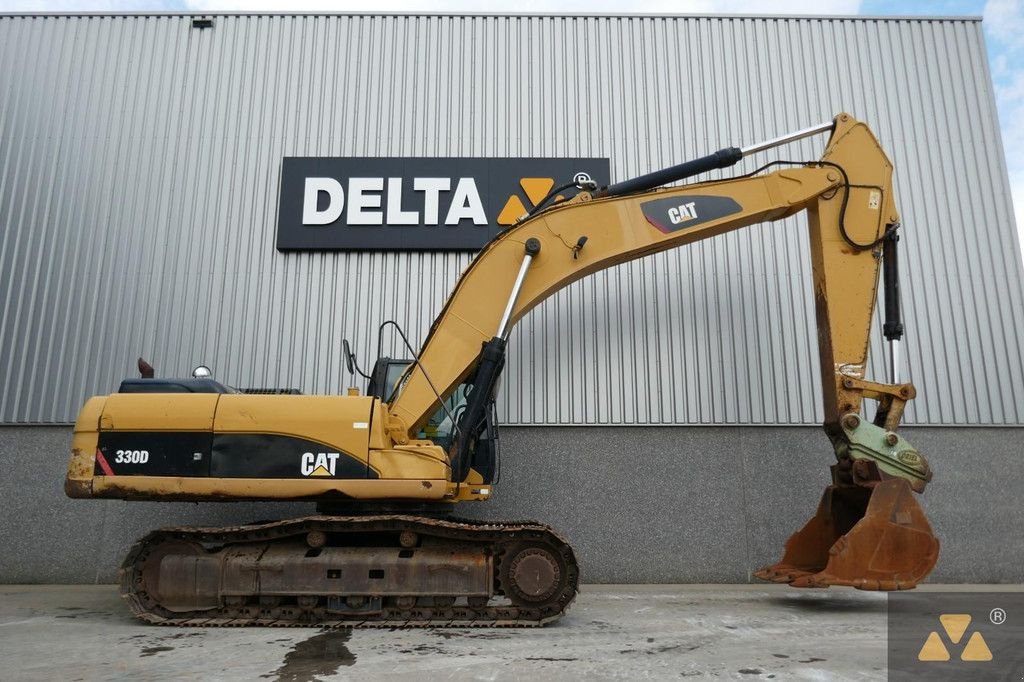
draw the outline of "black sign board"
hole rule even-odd
[[[609,159],[589,158],[336,158],[288,157],[283,160],[277,236],[278,250],[477,250],[559,186],[571,182],[581,174],[602,186],[609,184]],[[558,194],[568,199],[577,192],[573,187]]]

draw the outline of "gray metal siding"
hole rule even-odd
[[[393,317],[419,342],[469,257],[462,253],[278,253],[274,247],[280,164],[283,156],[608,156],[619,180],[732,144],[755,142],[849,111],[871,123],[896,164],[898,200],[906,226],[904,279],[909,373],[920,391],[907,420],[919,424],[1024,424],[1024,278],[980,24],[975,21],[649,17],[217,16],[212,30],[193,30],[188,16],[0,17],[0,422],[68,422],[86,396],[111,391],[142,354],[165,373],[182,373],[203,361],[232,385],[295,386],[309,392],[338,392],[348,384],[338,350],[347,335],[365,363],[376,353],[376,325]],[[753,228],[599,273],[555,295],[515,328],[500,403],[504,421],[525,424],[813,424],[822,421],[805,221],[799,218]],[[821,151],[820,137],[785,149],[782,158],[814,159]],[[875,336],[871,372],[882,377],[881,341]],[[777,157],[767,154],[745,163],[740,172]],[[406,355],[388,340],[385,351]]]

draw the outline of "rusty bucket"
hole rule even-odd
[[[877,482],[873,486],[831,485],[826,488],[814,517],[787,541],[783,561],[755,572],[757,578],[798,587],[850,586],[867,590],[901,590],[913,588],[931,572],[938,558],[939,543],[908,482],[895,478]]]

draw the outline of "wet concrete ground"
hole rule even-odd
[[[617,586],[585,586],[570,612],[557,624],[540,629],[363,630],[165,628],[142,625],[130,617],[113,586],[0,586],[0,679],[35,680],[194,679],[304,682],[337,679],[441,680],[448,679],[674,679],[709,676],[748,680],[880,679],[885,677],[886,596],[847,589],[804,591],[781,586],[727,585]]]

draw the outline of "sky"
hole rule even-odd
[[[1017,124],[1024,119],[1024,0],[796,0],[752,1],[728,0],[518,0],[513,7],[519,12],[635,13],[762,14],[982,16],[1004,145],[1020,240],[1024,250],[1024,127]],[[481,0],[101,0],[0,0],[0,11],[283,11],[360,11],[383,12],[508,11],[506,5]]]

